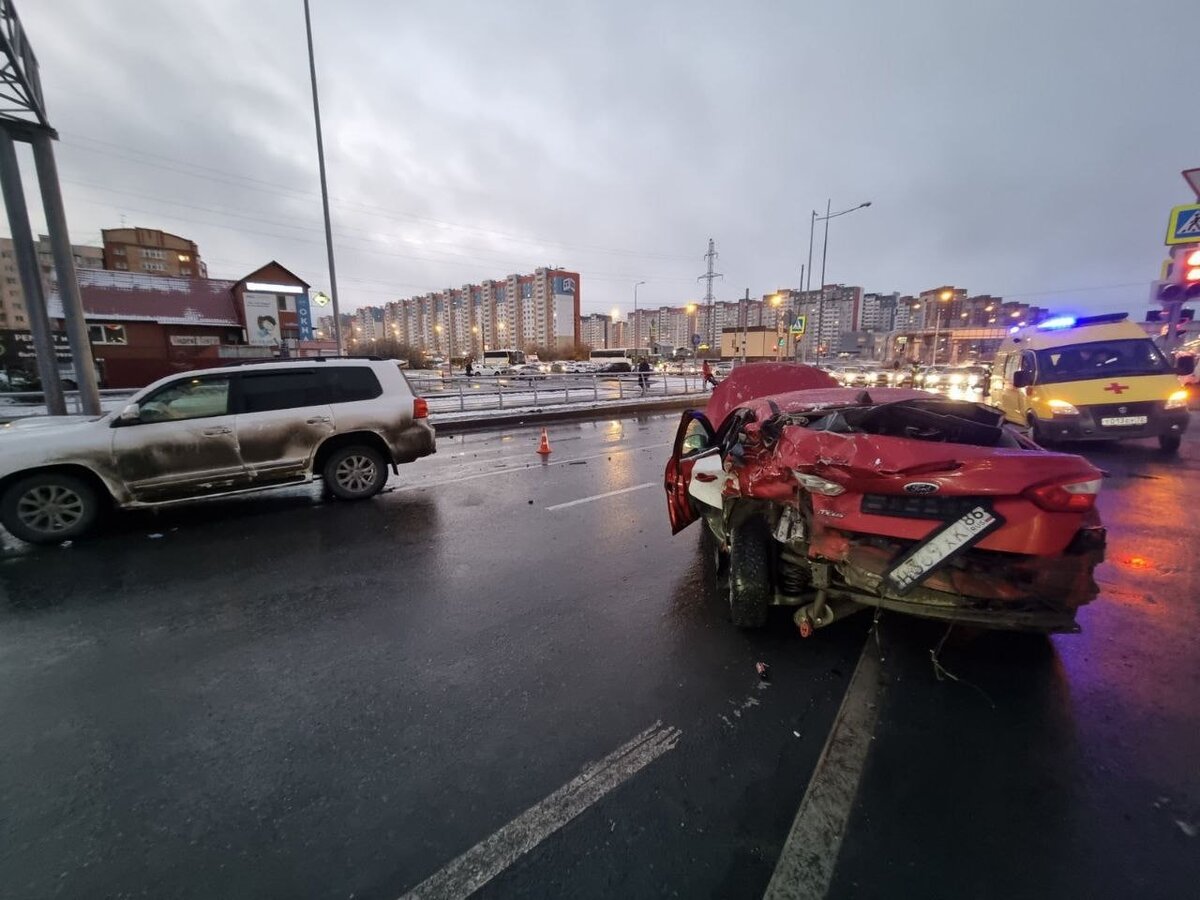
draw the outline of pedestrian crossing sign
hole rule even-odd
[[[793,336],[802,336],[805,334],[806,326],[806,315],[800,314],[795,317],[795,319],[791,326],[791,332]]]
[[[1173,245],[1200,242],[1200,204],[1190,204],[1175,207],[1171,210],[1165,242],[1166,245]]]

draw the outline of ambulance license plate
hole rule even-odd
[[[884,579],[898,592],[903,593],[919,583],[935,569],[955,554],[973,545],[1005,523],[996,512],[979,505],[957,520],[945,526],[907,555],[888,572]]]
[[[1125,416],[1121,417],[1107,417],[1099,419],[1102,427],[1138,426],[1147,424],[1148,420],[1148,416]]]

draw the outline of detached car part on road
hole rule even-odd
[[[333,496],[348,500],[371,498],[386,484],[388,469],[435,452],[435,436],[425,400],[415,397],[397,361],[327,358],[208,369],[165,378],[138,392],[121,412],[99,417],[37,417],[0,424],[0,522],[17,537],[33,543],[51,543],[79,537],[90,529],[105,506],[148,507],[308,482],[320,476]]]
[[[987,628],[1076,633],[1075,611],[1098,594],[1092,571],[1104,558],[1105,534],[1094,508],[1102,474],[1081,456],[1044,451],[990,407],[912,390],[842,388],[827,374],[804,366],[763,364],[740,367],[715,389],[706,411],[688,410],[683,415],[664,477],[673,532],[700,518],[736,626],[763,626],[770,605],[798,606],[795,619],[803,635],[857,610],[873,607]]]

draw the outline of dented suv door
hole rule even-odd
[[[227,375],[198,375],[180,378],[162,386],[141,399],[138,418],[134,420],[117,419],[113,425],[112,452],[114,468],[136,502],[164,502],[243,488],[246,482],[245,470],[241,462],[235,428],[235,416],[230,413],[229,399],[232,379]]]
[[[264,485],[306,481],[310,474],[311,462],[320,443],[334,432],[330,380],[328,371],[305,368],[242,373],[238,376],[236,429],[243,463],[254,485]]]

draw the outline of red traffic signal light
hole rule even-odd
[[[1200,300],[1200,245],[1193,244],[1173,248],[1166,279],[1154,284],[1153,299],[1165,302],[1184,302]]]
[[[1185,251],[1182,268],[1182,281],[1187,284],[1193,285],[1200,281],[1200,248]]]

